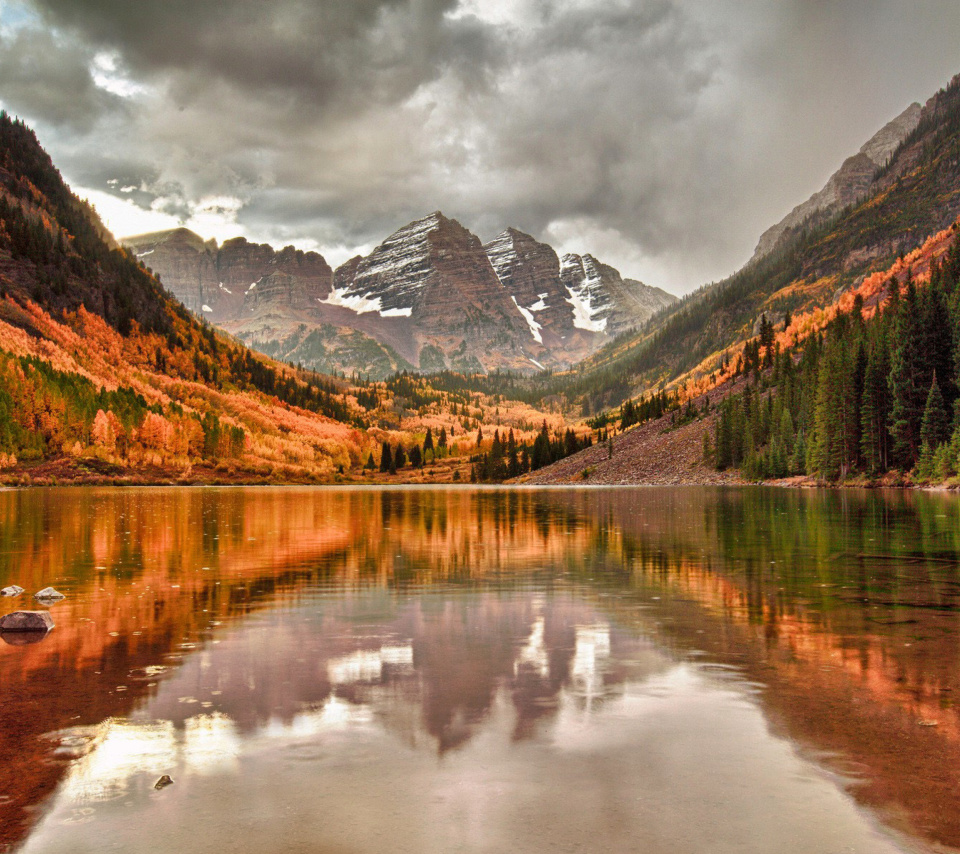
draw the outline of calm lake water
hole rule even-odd
[[[57,627],[33,644],[0,640],[0,850],[35,854],[245,852],[360,854],[367,852],[893,852],[960,848],[960,502],[950,495],[693,488],[531,490],[435,489],[164,489],[0,491],[0,586],[19,584],[29,593],[0,601],[0,613],[32,607],[31,593],[51,584],[68,596],[50,608]],[[175,782],[157,790],[161,774]]]

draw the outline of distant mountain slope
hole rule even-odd
[[[921,245],[926,238],[951,225],[960,213],[960,76],[926,102],[916,125],[871,179],[871,194],[825,221],[801,229],[771,251],[725,280],[702,288],[659,316],[640,333],[622,337],[593,355],[553,390],[589,399],[591,409],[617,403],[622,397],[695,369],[710,372],[720,361],[724,348],[752,334],[761,312],[778,318],[790,312],[828,304],[875,270],[886,268],[899,256]]]
[[[232,240],[219,246],[184,229],[131,237],[123,240],[191,310],[219,325],[264,352],[323,370],[355,371],[381,378],[398,370],[485,372],[503,368],[527,374],[546,368],[566,368],[591,354],[620,331],[639,327],[656,311],[677,301],[666,292],[620,276],[619,272],[589,256],[566,256],[562,265],[554,249],[515,229],[508,229],[485,246],[463,226],[438,211],[399,228],[366,257],[355,257],[332,272],[320,255]]]
[[[886,125],[861,147],[858,153],[848,158],[830,178],[824,188],[796,207],[781,221],[764,232],[750,261],[754,262],[767,255],[816,217],[821,221],[837,213],[871,193],[880,168],[886,165],[895,151],[920,122],[923,108],[915,102]]]

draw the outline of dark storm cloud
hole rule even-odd
[[[122,101],[97,86],[90,69],[93,56],[89,47],[62,39],[45,30],[25,29],[11,34],[0,33],[0,95],[8,106],[56,126],[85,133],[91,130],[100,116],[110,111],[122,109]]]
[[[292,97],[314,107],[356,102],[393,103],[407,95],[452,60],[465,65],[484,54],[484,30],[449,21],[444,15],[457,6],[457,0],[351,0],[347,2],[312,2],[308,0],[201,2],[194,0],[148,0],[134,4],[121,0],[39,0],[34,4],[50,25],[71,30],[86,43],[121,51],[136,74],[168,73],[176,81],[175,94],[187,97],[218,79],[252,96]]]
[[[929,96],[960,67],[953,0],[819,2],[815,0],[356,0],[236,0],[227,3],[174,0],[20,0],[23,19],[5,22],[0,4],[0,101],[38,123],[42,138],[70,179],[188,221],[197,211],[224,212],[254,239],[317,244],[345,257],[355,247],[377,242],[405,222],[438,208],[488,238],[508,224],[580,251],[592,251],[631,273],[683,291],[728,272],[748,257],[760,232],[815,190],[849,153],[912,100]]]

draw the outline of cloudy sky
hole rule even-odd
[[[0,0],[0,104],[31,123],[74,190],[92,200],[117,236],[185,224],[206,237],[246,236],[254,240],[319,249],[334,265],[369,249],[406,222],[439,208],[487,240],[510,224],[566,251],[592,252],[624,273],[680,294],[731,272],[749,258],[761,232],[816,190],[850,153],[914,100],[923,102],[960,70],[960,11],[951,0],[269,0]]]

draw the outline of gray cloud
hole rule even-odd
[[[42,121],[71,132],[88,133],[105,113],[123,109],[121,100],[97,86],[91,73],[92,51],[85,45],[59,38],[47,30],[23,29],[10,34],[0,33],[0,93],[5,103]]]
[[[488,238],[507,225],[601,256],[628,274],[683,292],[731,271],[748,257],[760,232],[817,188],[848,154],[912,100],[927,97],[960,68],[958,29],[952,0],[856,0],[842,4],[796,0],[390,0],[237,0],[227,3],[192,0],[21,0],[23,20],[0,30],[0,100],[34,122],[68,179],[186,219],[199,208],[226,208],[252,239],[316,244],[340,255],[378,241],[408,220],[438,208]]]

